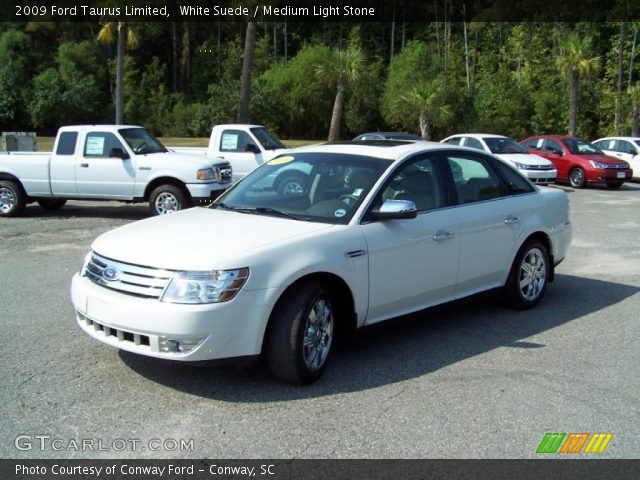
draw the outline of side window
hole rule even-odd
[[[109,132],[89,132],[86,137],[84,151],[84,157],[109,157],[111,149],[118,148],[124,150],[122,144],[114,134]]]
[[[466,137],[466,141],[464,146],[480,150],[484,150],[484,149],[481,142],[477,139],[472,137]]]
[[[239,130],[225,130],[222,134],[220,144],[220,152],[245,152],[248,144],[256,144],[246,132]]]
[[[635,150],[632,145],[628,142],[623,140],[621,140],[617,142],[616,151],[624,153],[629,153],[636,154]]]
[[[56,152],[57,155],[74,155],[76,147],[78,132],[73,132],[69,131],[67,132],[62,132],[59,136]]]
[[[563,152],[562,148],[558,142],[554,140],[548,139],[544,142],[544,147],[543,149],[559,155]]]
[[[495,165],[500,172],[506,184],[508,194],[516,194],[529,193],[535,191],[535,190],[528,180],[507,165],[502,163],[496,162]]]
[[[444,143],[454,145],[460,145],[460,143],[462,139],[461,137],[457,137],[455,138],[451,138],[445,141]]]
[[[447,159],[453,175],[458,201],[460,204],[471,203],[493,199],[501,196],[500,184],[499,180],[488,164],[487,160],[477,157],[468,156],[457,154],[448,154]]]
[[[405,163],[397,170],[382,192],[381,197],[377,203],[381,205],[383,201],[390,199],[401,200],[409,200],[414,202],[418,211],[425,211],[443,207],[444,205],[444,192],[438,180],[436,159],[432,156]]]

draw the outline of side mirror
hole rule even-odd
[[[128,153],[121,148],[112,148],[109,152],[109,157],[114,158],[119,158],[123,160],[129,159],[130,157]]]
[[[373,209],[371,212],[371,218],[375,220],[385,220],[408,219],[417,218],[417,209],[415,203],[409,200],[401,200],[387,199],[380,208]]]
[[[254,144],[250,143],[246,145],[245,150],[246,152],[250,152],[255,154],[259,154],[260,153],[260,149]]]

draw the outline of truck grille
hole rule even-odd
[[[225,182],[231,181],[232,177],[232,169],[230,163],[225,163],[227,164],[222,164],[216,167],[217,178],[218,182],[224,183]]]
[[[90,257],[83,270],[83,275],[96,284],[114,290],[137,296],[153,298],[159,298],[173,275],[173,271],[151,268],[120,262],[104,257],[92,252]]]

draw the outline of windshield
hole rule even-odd
[[[167,149],[156,139],[145,130],[141,128],[129,128],[125,129],[120,129],[119,132],[132,150],[137,154],[147,154],[163,152],[167,152]]]
[[[257,128],[251,128],[250,130],[262,145],[265,150],[286,149],[287,147],[285,146],[278,140],[273,136],[263,127]]]
[[[576,138],[565,138],[567,139],[562,139],[562,141],[571,154],[604,154],[599,148],[592,144],[582,139]]]
[[[485,137],[483,139],[487,145],[490,151],[495,154],[524,154],[528,153],[524,147],[516,142],[512,139],[508,138]]]
[[[243,213],[280,216],[307,221],[336,224],[347,224],[372,187],[386,168],[390,165],[392,161],[355,155],[328,153],[298,153],[278,157],[260,166],[220,197],[211,207],[237,211]]]

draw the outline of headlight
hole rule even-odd
[[[528,169],[528,165],[516,162],[515,161],[515,165],[517,169],[526,170]]]
[[[162,298],[162,302],[193,304],[220,303],[231,300],[244,285],[249,275],[248,267],[235,270],[213,271],[198,271],[176,272],[173,276]]]
[[[202,169],[197,171],[197,180],[201,181],[214,180],[215,180],[215,176],[213,171],[210,167],[206,169]]]
[[[589,162],[592,166],[593,168],[600,169],[604,169],[608,168],[608,165],[594,160],[589,160]]]

